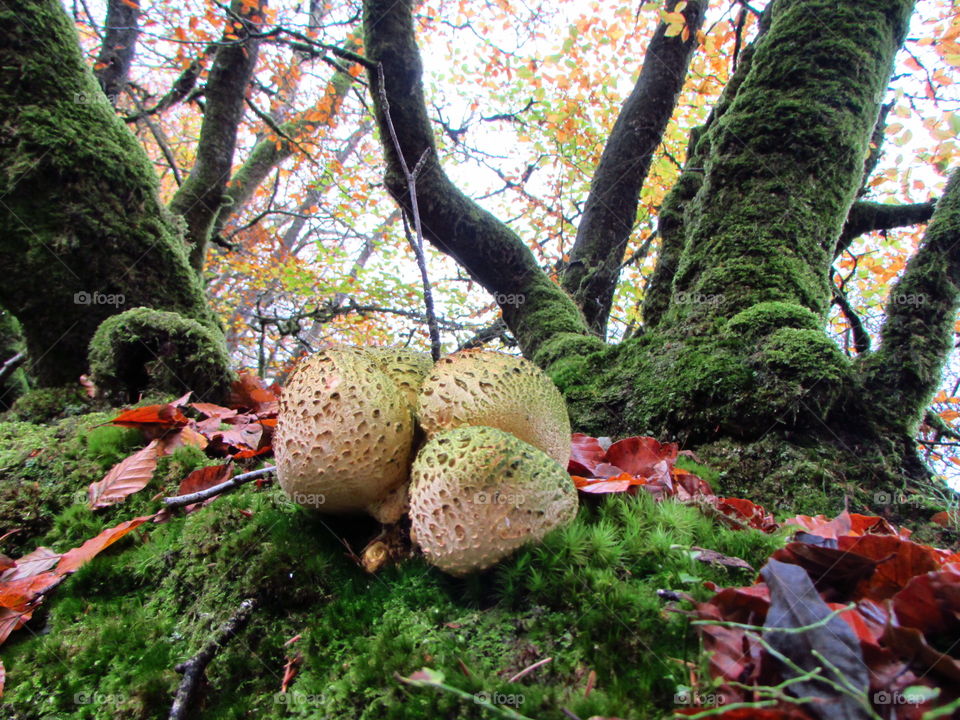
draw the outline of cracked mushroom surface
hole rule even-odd
[[[414,420],[411,409],[397,384],[360,348],[336,346],[309,357],[300,363],[292,374],[281,396],[274,446],[279,484],[295,503],[327,513],[377,513],[377,508],[407,480],[413,447]]]
[[[412,410],[416,412],[417,404],[417,399],[421,385],[432,369],[434,364],[430,354],[401,347],[391,346],[378,346],[365,348],[378,366],[389,376],[393,379],[407,400]]]
[[[478,426],[443,431],[434,435],[419,452],[412,466],[410,490],[411,536],[420,547],[431,564],[454,576],[461,576],[490,567],[528,542],[538,541],[551,530],[574,520],[578,506],[577,492],[565,468],[539,449],[500,429]]]
[[[442,430],[465,426],[487,426],[501,429],[542,450],[565,468],[569,460],[571,428],[565,401],[551,379],[531,362],[523,358],[487,350],[467,350],[440,358],[421,387],[417,411],[418,420],[429,437]]]

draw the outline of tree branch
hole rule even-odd
[[[928,221],[933,214],[936,203],[932,200],[928,202],[897,205],[879,203],[867,201],[858,201],[853,204],[848,215],[835,251],[835,258],[845,251],[856,238],[868,232],[914,225]]]
[[[259,41],[254,35],[266,3],[262,0],[252,6],[240,0],[232,0],[230,8],[233,19],[229,20],[222,42],[215,55],[205,89],[206,103],[194,167],[171,201],[169,210],[184,217],[187,227],[187,236],[192,245],[190,252],[190,264],[198,271],[202,269],[213,223],[222,205],[233,158],[238,126],[242,118],[245,94],[256,63]]]
[[[120,95],[126,84],[135,53],[139,29],[138,23],[140,11],[139,0],[110,0],[107,9],[105,24],[106,33],[96,60],[94,72],[104,92],[112,105],[116,106]]]
[[[927,227],[923,245],[908,263],[903,275],[892,289],[886,308],[887,317],[881,332],[881,344],[877,351],[865,359],[862,370],[869,403],[877,417],[888,425],[898,426],[912,437],[941,379],[941,370],[952,347],[955,320],[960,303],[960,171],[955,169]]]
[[[660,23],[647,49],[639,77],[630,95],[624,104],[607,141],[593,179],[562,284],[582,310],[592,330],[601,336],[605,335],[606,326],[627,243],[635,223],[640,191],[669,120],[672,115],[686,76],[690,60],[697,45],[696,35],[703,23],[705,4],[702,0],[687,2],[682,14],[686,19],[687,40],[666,36],[667,24]],[[667,9],[672,12],[678,0],[668,0]]]
[[[296,139],[310,134],[323,125],[329,124],[337,115],[355,77],[349,73],[335,72],[329,81],[326,91],[320,101],[313,107],[303,112],[297,117],[278,126],[277,138],[269,136],[257,142],[247,158],[235,173],[225,193],[226,200],[219,210],[212,234],[219,234],[230,217],[242,209],[272,170],[291,156],[298,149],[302,150]],[[351,37],[347,43],[348,47],[359,47],[357,40]]]
[[[425,238],[461,264],[497,300],[505,320],[517,338],[525,355],[542,365],[553,359],[558,349],[547,344],[571,333],[585,340],[589,329],[572,300],[546,276],[523,241],[499,220],[467,197],[452,183],[439,165],[431,126],[426,109],[421,78],[421,61],[415,38],[412,11],[413,0],[366,0],[364,4],[365,48],[369,61],[383,66],[384,89],[406,166],[413,167],[427,154],[415,184]],[[411,211],[408,189],[397,151],[387,133],[378,73],[370,72],[368,77],[387,164],[385,183],[394,198],[407,212]]]
[[[254,599],[243,600],[239,607],[226,623],[221,626],[214,637],[210,639],[200,652],[185,662],[178,665],[175,669],[184,674],[178,689],[169,716],[169,720],[183,720],[191,710],[191,701],[208,665],[220,651],[222,647],[245,627],[257,605]]]

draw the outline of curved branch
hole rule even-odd
[[[693,53],[697,45],[696,35],[703,23],[706,3],[700,0],[685,3],[687,40],[666,36],[667,24],[660,23],[646,51],[639,78],[617,117],[596,170],[562,284],[582,310],[592,330],[603,337],[628,240],[635,223],[640,191],[680,94]],[[670,0],[666,8],[672,12],[678,0]]]
[[[857,237],[871,231],[892,229],[898,227],[910,226],[928,221],[932,217],[936,204],[933,200],[927,202],[897,205],[863,201],[858,201],[851,207],[835,251],[835,257],[844,252]]]
[[[95,74],[100,85],[112,105],[116,106],[120,94],[126,84],[135,53],[139,29],[138,21],[140,12],[139,0],[109,0],[105,23],[106,34],[97,57],[95,67]]]
[[[892,290],[886,308],[887,318],[881,332],[881,344],[877,352],[866,358],[863,367],[864,385],[876,414],[888,424],[899,425],[912,437],[941,379],[941,370],[952,347],[955,320],[960,303],[960,171],[955,169],[934,212],[922,246],[909,262],[903,275]]]
[[[190,262],[196,271],[202,269],[211,229],[222,204],[233,158],[238,127],[243,115],[245,93],[255,66],[259,44],[254,23],[262,16],[265,0],[252,5],[241,0],[232,0],[231,17],[221,45],[215,55],[205,89],[206,103],[194,167],[171,201],[169,210],[185,217],[188,239],[191,243]]]
[[[434,139],[425,104],[421,76],[421,61],[415,37],[412,10],[413,0],[364,0],[365,49],[368,59],[383,68],[385,90],[399,145],[408,167],[414,167],[424,158],[417,177],[416,190],[424,235],[431,243],[465,267],[470,275],[494,296],[525,355],[543,365],[555,358],[550,342],[571,333],[586,341],[590,330],[572,300],[541,271],[527,245],[503,223],[466,196],[450,181],[438,162]],[[389,138],[381,100],[380,82],[377,71],[368,74],[377,122],[380,127],[386,163],[385,184],[395,199],[409,213],[412,206],[398,154]]]

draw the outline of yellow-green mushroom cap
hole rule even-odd
[[[454,576],[461,576],[490,567],[526,543],[538,541],[551,530],[574,520],[578,506],[577,491],[565,469],[541,450],[504,431],[489,427],[464,427],[436,433],[421,449],[414,461],[411,472],[410,495],[411,535],[431,564]]]
[[[335,346],[307,358],[296,367],[282,393],[274,442],[278,479],[283,490],[296,503],[327,513],[376,513],[376,508],[407,480],[412,451],[414,424],[410,407],[394,381],[380,369],[364,350],[346,346]]]
[[[569,460],[571,445],[571,429],[565,401],[551,379],[532,363],[523,358],[487,350],[467,350],[443,357],[437,363],[421,387],[416,415],[424,431],[430,436],[442,430],[465,426],[487,426],[501,429],[542,450],[565,468]]]
[[[393,379],[406,398],[413,411],[417,409],[417,399],[422,382],[428,375],[433,367],[433,360],[429,354],[401,347],[391,346],[375,346],[365,348],[378,366]]]

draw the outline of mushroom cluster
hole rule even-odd
[[[565,403],[551,380],[527,360],[493,351],[470,350],[443,357],[435,365],[426,354],[400,348],[360,348],[335,345],[300,362],[283,391],[274,444],[280,485],[293,502],[331,514],[368,513],[383,523],[395,523],[409,512],[412,538],[430,563],[457,577],[488,568],[523,545],[574,519],[578,507],[577,493],[565,469],[570,453],[570,426]]]

